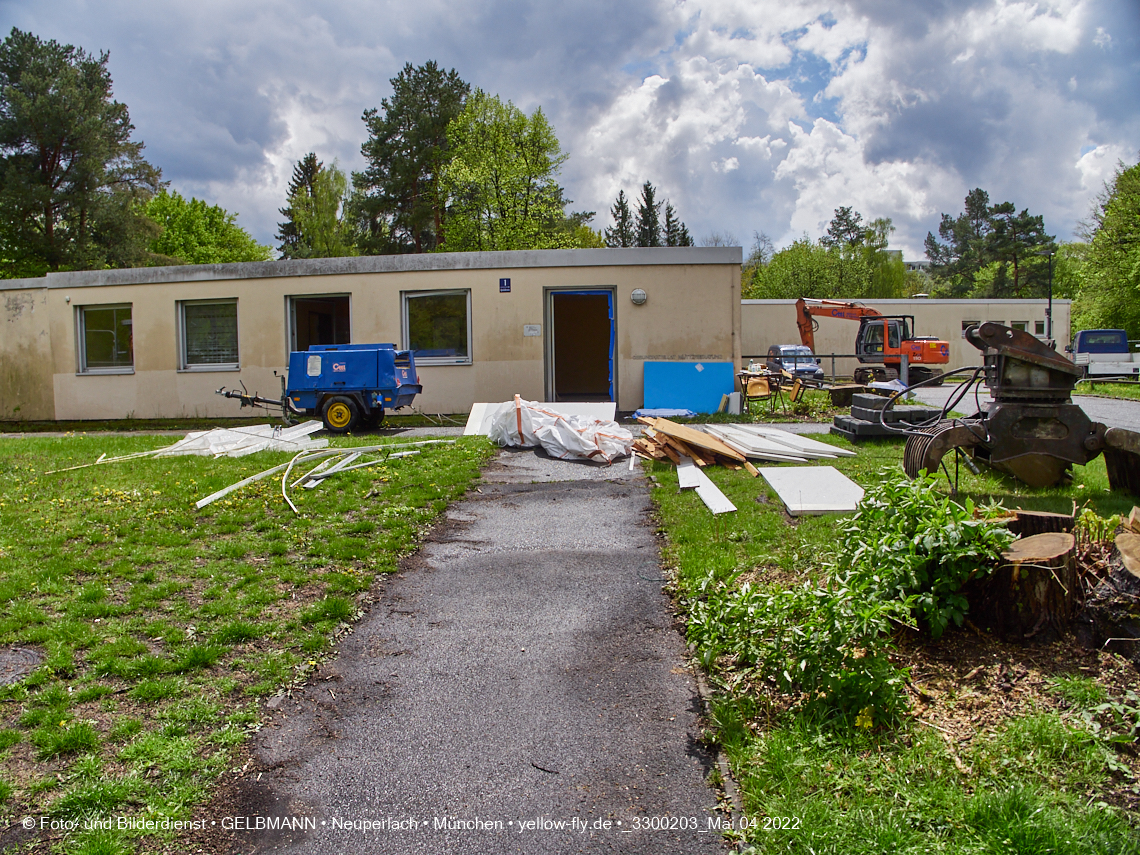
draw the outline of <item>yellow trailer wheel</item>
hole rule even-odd
[[[323,415],[323,423],[327,430],[336,433],[346,433],[355,427],[360,417],[358,406],[351,398],[340,396],[329,399],[324,408]]]

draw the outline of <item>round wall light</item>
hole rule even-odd
[[[631,302],[635,305],[644,305],[647,301],[647,294],[645,290],[638,288],[632,291],[630,296]]]

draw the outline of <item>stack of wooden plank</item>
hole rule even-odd
[[[668,460],[680,466],[682,457],[690,458],[698,467],[721,465],[734,470],[744,469],[755,477],[760,473],[747,459],[745,455],[711,434],[662,418],[638,418],[639,422],[646,426],[640,438],[634,442],[633,450],[644,457],[655,460]]]

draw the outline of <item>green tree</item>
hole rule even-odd
[[[280,242],[278,249],[283,259],[306,257],[307,249],[300,245],[300,236],[295,219],[295,212],[291,205],[287,205],[278,211],[286,218],[285,222],[279,223],[277,238]],[[287,193],[287,199],[292,199],[301,195],[312,195],[314,179],[324,164],[317,160],[315,153],[309,152],[295,165]]]
[[[643,185],[635,222],[635,230],[637,245],[641,247],[658,247],[662,246],[661,237],[660,212],[661,204],[655,200],[656,190],[650,182],[646,181]]]
[[[1045,234],[1043,217],[1030,215],[1027,209],[1018,213],[1012,203],[1005,202],[990,206],[988,193],[977,187],[966,196],[964,212],[955,219],[943,213],[939,229],[940,241],[929,232],[924,243],[938,291],[954,297],[1041,297],[1047,292],[1047,261],[1042,254],[1057,251],[1053,237]]]
[[[1079,329],[1098,328],[1121,328],[1126,330],[1130,339],[1140,338],[1140,163],[1129,168],[1119,167],[1094,213],[1092,234],[1080,276],[1081,280],[1080,291],[1074,306],[1074,326]]]
[[[39,276],[48,271],[133,266],[150,261],[146,246],[158,229],[137,207],[160,188],[162,173],[142,158],[143,143],[131,140],[133,129],[126,105],[113,100],[107,52],[96,57],[72,46],[44,40],[14,28],[0,46],[0,265],[5,276]]]
[[[665,204],[665,214],[662,226],[662,235],[665,246],[677,247],[693,246],[694,242],[684,222],[677,217],[676,212],[671,203],[667,200]]]
[[[863,245],[868,228],[862,224],[862,215],[855,211],[850,207],[841,207],[834,210],[834,215],[825,235],[820,240],[821,245],[829,249],[846,249],[850,250]]]
[[[555,180],[565,157],[555,134],[540,107],[529,117],[512,104],[477,89],[469,95],[463,110],[447,129],[452,158],[441,170],[441,188],[449,201],[449,217],[446,229],[446,249],[453,251],[475,251],[562,248],[574,245],[563,225],[565,221],[563,192]]]
[[[753,279],[744,291],[744,298],[793,299],[803,297],[825,299],[866,297],[870,278],[870,267],[862,253],[842,253],[836,248],[829,249],[805,236],[790,246],[773,254],[768,264],[754,268]]]
[[[604,234],[606,245],[610,247],[631,247],[635,245],[636,239],[633,216],[623,189],[619,190],[619,194],[610,212],[613,225],[606,228]]]
[[[900,298],[908,295],[907,282],[907,272],[900,252],[888,250],[889,237],[895,230],[890,218],[877,218],[869,223],[864,232],[864,238],[859,249],[869,269],[869,277],[864,291],[860,296],[871,298]]]
[[[293,258],[327,258],[357,255],[353,231],[349,220],[341,216],[348,189],[348,178],[335,162],[328,166],[320,166],[307,186],[300,188],[288,200],[297,232],[297,241]]]
[[[943,212],[939,228],[940,241],[929,232],[925,240],[926,255],[931,262],[930,273],[949,297],[969,297],[975,290],[975,280],[978,272],[989,263],[987,248],[987,238],[993,227],[991,222],[988,193],[977,187],[966,195],[964,212],[954,219]]]
[[[772,240],[764,232],[754,232],[754,242],[742,265],[741,290],[742,294],[750,293],[755,279],[770,262],[775,252]]]
[[[143,212],[161,227],[161,234],[151,242],[148,248],[151,252],[181,264],[210,264],[269,260],[273,257],[270,248],[259,244],[243,229],[237,225],[235,215],[227,212],[219,206],[209,206],[203,201],[193,198],[186,200],[176,192],[169,192],[164,189],[143,206]]]
[[[431,251],[442,247],[446,237],[446,199],[440,185],[440,175],[452,157],[447,128],[460,114],[471,88],[454,69],[445,72],[433,60],[414,68],[410,62],[391,82],[394,91],[390,99],[382,99],[380,110],[370,109],[362,115],[370,135],[361,150],[369,165],[363,172],[352,175],[357,194],[351,208],[362,229],[360,240],[362,250],[369,254]]]

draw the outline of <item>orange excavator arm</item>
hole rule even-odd
[[[806,298],[799,298],[796,303],[796,313],[797,325],[801,339],[801,343],[809,347],[815,352],[814,332],[816,324],[812,316],[823,316],[854,320],[859,320],[866,317],[881,317],[882,313],[875,309],[856,302],[847,302]]]

